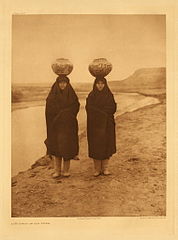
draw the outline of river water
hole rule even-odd
[[[16,175],[20,171],[24,171],[28,169],[36,160],[43,156],[46,152],[46,148],[44,144],[44,141],[46,138],[45,108],[44,105],[42,106],[29,107],[25,108],[16,110],[12,112],[12,160],[11,164],[12,168],[12,176]],[[155,104],[159,103],[158,99],[151,97],[147,97],[140,95],[136,93],[120,93],[118,94],[114,94],[115,100],[117,104],[118,109],[115,116],[120,115],[126,112],[130,112],[147,105]],[[86,128],[85,96],[83,94],[79,94],[79,98],[81,106],[78,116],[79,130],[79,134],[85,130]]]

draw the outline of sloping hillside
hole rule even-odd
[[[135,71],[132,75],[125,79],[121,81],[113,81],[109,83],[110,86],[113,91],[119,91],[134,90],[138,91],[144,89],[142,90],[151,89],[165,89],[166,85],[166,68],[143,68]]]

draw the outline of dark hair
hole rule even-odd
[[[66,82],[68,84],[70,81],[68,77],[65,76],[67,75],[59,75],[56,80],[58,82],[56,83]]]
[[[107,82],[105,78],[101,77],[97,77],[94,82],[95,85],[99,82],[101,81],[102,82],[105,84],[107,84]]]

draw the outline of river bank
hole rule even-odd
[[[40,105],[42,106],[35,105],[34,106],[35,102],[30,102],[26,103],[22,102],[17,104],[18,108],[22,104],[26,104],[26,108],[21,108],[17,110],[12,112],[12,177],[19,173],[17,172],[23,171],[29,168],[34,162],[37,159],[44,155],[46,151],[46,148],[44,142],[46,138],[46,133],[45,110],[45,104]],[[142,107],[152,104],[156,104],[160,102],[157,98],[146,96],[136,93],[115,93],[114,96],[118,107],[115,116],[121,115],[126,112],[131,112]],[[86,94],[84,95],[83,93],[79,95],[80,104],[80,110],[77,117],[79,126],[79,135],[83,134],[86,129],[86,115],[85,106]],[[36,104],[40,104],[37,101]],[[24,155],[27,157],[24,159]]]
[[[23,172],[12,178],[12,217],[60,217],[99,216],[165,216],[166,212],[166,118],[166,109],[165,100],[160,103],[144,107],[131,112],[127,112],[116,118],[117,152],[110,161],[110,169],[113,175],[105,176],[93,177],[93,163],[87,156],[87,147],[86,134],[84,133],[80,140],[80,161],[72,161],[71,166],[71,178],[60,178],[56,180],[52,179],[51,175],[53,171],[52,165],[50,159],[42,160],[42,164],[36,164],[33,168]]]

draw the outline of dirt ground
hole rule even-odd
[[[12,217],[72,217],[113,216],[162,216],[166,215],[166,125],[165,103],[148,106],[130,113],[126,113],[116,118],[117,144],[118,151],[110,160],[110,170],[113,175],[93,177],[93,162],[87,157],[87,142],[85,133],[81,136],[80,143],[80,161],[71,161],[71,176],[67,178],[62,177],[54,180],[51,176],[54,170],[48,162],[49,159],[42,159],[37,162],[36,167],[20,173],[16,176],[12,178]]]

